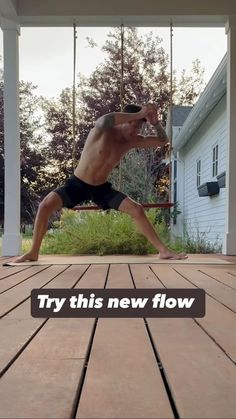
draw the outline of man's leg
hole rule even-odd
[[[39,251],[43,238],[47,231],[49,218],[54,212],[61,209],[63,205],[62,200],[58,194],[54,192],[50,192],[43,200],[40,204],[37,213],[34,226],[34,230],[31,250],[27,253],[19,257],[14,261],[19,262],[23,262],[28,260],[33,261],[38,260]]]
[[[178,254],[169,250],[160,239],[152,225],[146,216],[142,206],[131,199],[127,197],[121,203],[118,209],[120,211],[129,214],[134,220],[137,226],[140,231],[153,245],[159,252],[160,259],[184,259],[188,256],[184,253]]]

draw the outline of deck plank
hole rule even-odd
[[[17,273],[23,272],[29,270],[29,267],[25,266],[6,266],[7,267],[2,267],[2,269],[0,272],[0,282],[1,284],[3,280],[7,281],[6,280],[12,277]]]
[[[114,319],[104,318],[98,320],[97,326],[86,375],[78,408],[76,418],[174,418],[154,354],[152,350],[143,319]],[[111,265],[108,279],[107,288],[132,288],[133,285],[127,265]]]
[[[218,347],[202,330],[192,319],[148,319],[148,322],[152,336],[172,389],[172,393],[176,402],[180,416],[184,418],[235,418],[236,406],[235,392],[236,382],[235,366],[231,362]]]
[[[49,281],[50,281],[66,268],[66,266],[62,265],[46,267],[45,266],[43,270],[41,266],[35,266],[30,268],[31,272],[31,276],[26,281],[22,282],[16,287],[10,289],[0,295],[0,318],[4,315],[9,311],[29,297],[32,289],[35,288],[39,288],[45,285]],[[16,275],[21,275],[24,273],[20,272],[20,273]]]
[[[236,278],[236,268],[232,269],[227,269],[227,271],[235,280]]]
[[[170,384],[172,393],[177,406],[180,417],[185,418],[235,418],[236,406],[235,390],[236,386],[236,381],[235,366],[224,353],[196,323],[191,319],[183,319],[153,318],[147,320],[154,342]],[[173,281],[178,288],[182,287],[183,282],[180,277],[176,277],[176,271],[167,266],[154,266],[153,269],[159,278],[168,288],[173,286]],[[144,275],[144,266],[142,272],[132,267],[133,276]],[[139,278],[139,287],[141,282]]]
[[[6,277],[2,278],[0,281],[0,293],[1,293],[23,282],[33,276],[37,273],[42,271],[45,269],[39,269],[36,271],[31,268],[23,269],[19,269],[18,267],[18,270],[14,272],[10,272],[10,276],[8,272]],[[24,268],[26,267],[22,267],[20,268]]]
[[[12,268],[14,266],[5,266],[1,264],[0,265],[0,270],[1,272],[5,270],[5,271]],[[19,267],[26,268],[24,265],[24,267],[22,266]]]
[[[49,319],[3,377],[0,386],[1,413],[0,417],[9,418],[67,418],[71,417],[74,403],[79,386],[94,323],[94,319],[55,319]],[[45,287],[55,288],[71,286],[72,276],[77,275],[75,288],[81,288],[79,277],[82,269],[87,269],[80,266],[69,269],[61,274]],[[87,270],[82,277],[89,288],[94,281],[94,268]],[[97,283],[103,288],[105,282],[107,267],[100,265]],[[19,383],[20,377],[24,378],[19,392]]]
[[[236,312],[236,291],[230,288],[224,284],[214,280],[214,279],[207,276],[199,271],[200,267],[194,269],[194,267],[185,269],[183,266],[179,267],[176,266],[175,270],[182,275],[196,286],[204,289],[210,295],[232,310],[232,311]]]
[[[8,372],[2,377],[0,385],[0,398],[1,404],[0,417],[3,419],[34,418],[43,419],[41,418],[63,419],[71,417],[71,413],[79,376],[83,368],[84,359],[35,359],[29,358],[25,350],[19,362],[15,362],[11,367],[9,375]]]
[[[234,334],[236,322],[236,314],[210,296],[206,295],[206,315],[202,318],[198,318],[197,321],[206,331],[228,355],[236,363],[236,332]],[[173,269],[169,267],[161,268],[157,269],[153,267],[154,272],[159,276],[166,288],[195,288],[195,286],[185,279]]]
[[[37,330],[46,320],[42,318],[33,318],[31,315],[30,298],[29,298],[0,320],[0,334],[1,338],[0,355],[0,376],[12,361],[37,331]],[[83,274],[87,267],[84,265],[79,268],[72,266],[55,278],[43,288],[70,288],[74,286],[78,280]]]
[[[211,277],[236,290],[236,278],[232,275],[224,270],[221,270],[212,268],[204,267],[205,268],[201,268],[200,271]]]

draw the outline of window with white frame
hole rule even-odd
[[[214,177],[218,175],[218,144],[217,144],[213,147],[212,162],[212,176]]]
[[[199,187],[201,183],[201,161],[199,158],[197,161],[197,187]]]

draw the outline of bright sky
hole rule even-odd
[[[38,93],[50,98],[58,96],[63,88],[72,86],[73,58],[73,28],[21,28],[20,45],[20,80],[29,81],[38,86]],[[226,37],[224,28],[174,28],[173,33],[173,66],[179,74],[183,68],[190,71],[192,61],[199,58],[203,67],[205,68],[205,81],[208,81],[226,52]],[[104,58],[101,48],[105,41],[110,28],[100,28],[77,28],[77,73],[89,75]],[[139,28],[140,34],[152,30],[155,35],[159,35],[163,40],[163,46],[169,54],[170,42],[169,38],[170,32],[169,28]],[[90,49],[87,44],[86,37],[92,37],[98,45],[98,48]],[[0,34],[0,55],[3,56],[2,37],[2,31]]]

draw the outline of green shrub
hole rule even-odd
[[[96,254],[100,255],[109,254],[148,254],[157,252],[155,248],[137,231],[135,224],[129,215],[112,210],[107,212],[76,212],[69,210],[63,210],[60,222],[54,223],[55,228],[52,233],[50,230],[44,240],[41,250],[41,254]],[[156,213],[156,209],[147,210],[147,216],[158,232],[164,241],[168,241],[168,230],[162,222],[159,226],[155,225]]]
[[[43,242],[41,250],[41,254],[95,254],[99,255],[112,254],[138,254],[140,255],[157,253],[156,249],[137,231],[135,224],[131,218],[127,215],[116,211],[102,212],[82,212],[78,213],[70,210],[64,210],[60,221],[54,222],[54,230],[49,230]],[[184,238],[170,242],[169,229],[164,220],[160,220],[159,213],[160,209],[150,209],[146,213],[161,239],[168,247],[177,252],[184,251],[188,253],[216,253],[221,252],[221,245],[217,237],[214,244],[207,239],[209,232],[200,232],[198,228],[193,229],[184,227]],[[29,251],[32,241],[29,234],[25,234],[22,243],[23,253]]]

